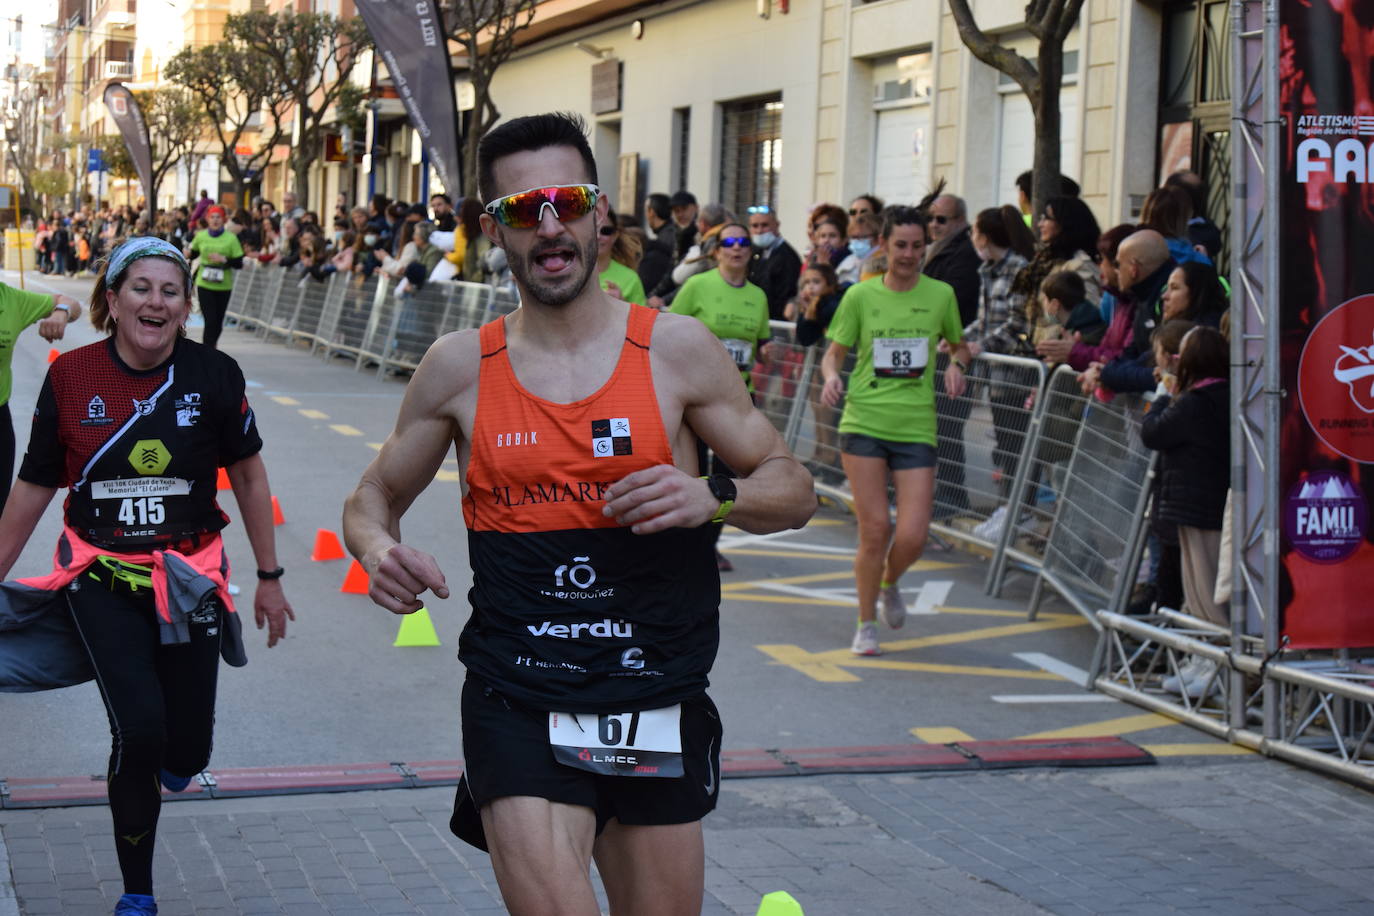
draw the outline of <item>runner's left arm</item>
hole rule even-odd
[[[736,366],[708,329],[698,322],[660,322],[654,332],[670,341],[653,349],[663,359],[655,364],[656,381],[659,370],[682,400],[684,422],[741,477],[736,478],[737,496],[728,518],[733,525],[753,533],[767,533],[805,526],[817,507],[812,477],[789,452],[775,428],[753,405]],[[709,521],[721,506],[704,479],[695,478],[672,465],[660,465],[630,474],[608,489],[605,513],[641,535],[675,527],[696,527]]]
[[[245,530],[259,570],[270,571],[278,568],[270,487],[264,463],[259,452],[227,466],[226,471],[242,516]],[[254,614],[257,627],[261,629],[266,625],[268,629],[268,648],[272,647],[286,635],[287,620],[295,620],[294,613],[284,594],[280,579],[258,580],[254,601]]]

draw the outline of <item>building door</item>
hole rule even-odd
[[[1207,185],[1206,214],[1222,231],[1222,249],[1218,259],[1218,271],[1229,270],[1231,63],[1228,0],[1187,0],[1170,4],[1164,11],[1164,40],[1159,109],[1158,177],[1161,182],[1174,171],[1187,168],[1198,173]]]
[[[930,106],[924,105],[885,109],[877,112],[877,126],[875,143],[873,193],[885,202],[915,204],[929,191],[931,141]]]

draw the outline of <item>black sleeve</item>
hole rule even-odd
[[[951,260],[945,279],[954,289],[960,314],[961,326],[966,327],[977,319],[978,311],[978,301],[981,282],[978,272],[980,262],[970,243],[966,251],[961,248]]]
[[[225,382],[221,394],[221,415],[219,427],[219,464],[226,467],[260,452],[263,443],[257,429],[253,411],[246,397],[246,387],[243,375],[237,363],[232,358],[220,353],[222,365],[220,376]]]
[[[230,258],[221,266],[231,269],[242,269],[244,262],[244,257],[241,255],[234,258]]]
[[[787,303],[795,297],[802,266],[801,258],[790,245],[783,245],[767,258],[768,270],[767,285],[765,289],[769,305],[770,317],[776,319],[781,318]]]
[[[52,384],[51,370],[45,379],[39,395],[33,418],[28,446],[17,478],[40,487],[57,488],[63,486],[65,469],[65,449],[59,438],[58,406]]]

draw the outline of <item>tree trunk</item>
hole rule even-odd
[[[1060,143],[1062,123],[1060,101],[1063,67],[1063,44],[1043,39],[1039,47],[1038,67],[1040,78],[1038,97],[1032,100],[1036,124],[1033,169],[1032,214],[1036,219],[1040,216],[1047,200],[1062,193],[1060,178],[1061,174],[1061,147]]]
[[[311,162],[312,137],[305,114],[306,108],[298,101],[297,109],[299,130],[298,135],[298,146],[292,152],[290,160],[293,170],[295,185],[294,190],[299,206],[307,210],[311,209],[309,202],[309,169]]]

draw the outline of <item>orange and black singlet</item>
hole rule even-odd
[[[520,386],[507,355],[504,318],[480,328],[482,360],[463,505],[474,585],[468,595],[474,611],[461,636],[459,656],[468,669],[512,698],[536,708],[581,712],[635,711],[666,706],[703,692],[718,647],[720,586],[711,541],[705,527],[638,536],[602,514],[607,488],[632,472],[674,462],[652,383],[649,347],[656,311],[632,304],[618,364],[605,386],[585,399],[562,405],[535,396]]]

